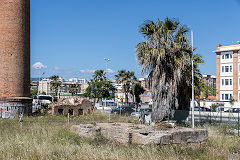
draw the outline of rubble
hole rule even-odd
[[[96,134],[99,133],[106,138],[117,143],[122,144],[127,144],[131,143],[144,145],[153,143],[156,144],[163,145],[172,143],[176,144],[189,143],[199,143],[203,142],[208,139],[208,134],[207,130],[203,129],[181,128],[176,128],[160,129],[159,126],[148,126],[140,124],[136,125],[137,124],[125,123],[99,123],[95,125],[91,124],[72,125],[71,130],[77,133],[81,136],[90,138]]]
[[[53,109],[52,110],[52,115],[67,115],[68,113],[73,116],[77,116],[89,114],[93,113],[93,112],[95,109],[91,102],[88,99],[82,98],[76,96],[74,97],[67,98],[65,99],[61,99],[56,103],[50,105],[49,108]]]

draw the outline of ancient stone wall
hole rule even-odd
[[[0,0],[0,97],[26,97],[30,96],[30,0]]]
[[[77,116],[90,114],[94,111],[94,107],[89,100],[83,98],[73,97],[72,97],[59,102],[60,103],[53,104],[48,107],[52,108],[52,115],[68,115],[68,113],[73,116]]]

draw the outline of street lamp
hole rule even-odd
[[[108,71],[107,67],[107,63],[112,60],[109,58],[104,58],[104,59],[106,62],[106,79],[107,77],[107,69]],[[107,99],[105,97],[105,108],[107,105]],[[104,111],[104,106],[103,109]]]
[[[107,63],[112,60],[108,58],[104,58],[104,59],[106,62],[106,78],[107,76]]]
[[[191,31],[191,35],[192,45],[192,128],[194,128],[194,122],[195,124],[194,117],[194,66],[193,61],[194,63],[193,57],[194,53],[193,44],[193,31]]]

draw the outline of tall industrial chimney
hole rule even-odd
[[[30,0],[0,0],[0,101],[5,103],[0,105],[4,105],[10,107],[19,107],[18,112],[31,113],[31,99],[29,98],[30,94]]]

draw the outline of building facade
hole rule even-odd
[[[201,92],[200,99],[206,98],[210,100],[216,100],[216,95],[212,93],[211,92],[211,91],[215,91],[216,89],[216,76],[214,75],[202,75],[202,79],[203,83],[207,86],[211,88],[208,89],[210,89],[208,93],[207,94],[209,95],[204,95],[206,94],[205,92]]]
[[[202,78],[204,82],[207,86],[211,86],[212,88],[216,88],[216,76],[214,75],[202,75]]]
[[[219,44],[218,46],[217,44],[217,49],[218,50],[212,51],[216,53],[216,86],[217,92],[216,99],[219,101],[228,101],[232,98],[236,101],[240,101],[240,55],[239,57],[240,50],[240,46],[239,44],[235,45],[223,46]]]

